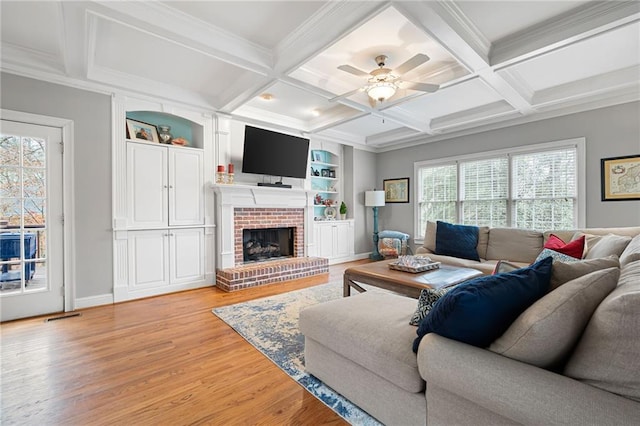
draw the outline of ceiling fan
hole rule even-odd
[[[426,92],[434,92],[439,89],[439,85],[415,82],[408,82],[400,80],[400,77],[418,66],[426,62],[430,59],[426,54],[417,54],[393,70],[385,67],[385,62],[388,58],[384,55],[380,55],[375,58],[378,68],[368,73],[361,70],[350,65],[339,65],[338,69],[360,77],[368,77],[367,82],[365,86],[343,94],[328,100],[333,101],[348,97],[360,91],[367,92],[370,105],[374,107],[377,102],[382,102],[392,97],[399,88],[403,88]]]

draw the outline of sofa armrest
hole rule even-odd
[[[418,365],[420,373],[427,383],[427,389],[432,385],[442,388],[490,411],[519,423],[530,424],[631,424],[640,419],[640,403],[594,387],[561,375],[496,354],[490,351],[445,338],[432,333],[424,337],[418,350]],[[431,409],[427,397],[427,408]]]

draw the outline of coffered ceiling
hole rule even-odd
[[[2,71],[98,90],[146,94],[205,109],[259,125],[295,131],[325,139],[375,150],[388,150],[403,146],[640,99],[640,3],[636,1],[251,1],[162,1],[42,2],[2,0],[1,4],[1,67]],[[393,98],[371,105],[364,90],[368,76],[358,76],[337,68],[347,64],[367,73],[377,68],[375,56],[387,55],[385,66],[394,69],[419,53],[431,58],[402,75],[400,80],[440,85],[433,94],[410,89],[402,82]]]

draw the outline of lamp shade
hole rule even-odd
[[[365,191],[365,206],[370,207],[379,207],[385,205],[385,192],[381,190],[375,190],[371,191]]]

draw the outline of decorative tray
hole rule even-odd
[[[406,256],[399,256],[396,261],[389,263],[389,268],[405,272],[418,273],[440,268],[440,262],[433,262],[429,257],[408,255]]]

